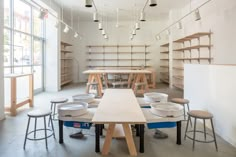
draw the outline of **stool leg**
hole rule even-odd
[[[28,122],[25,136],[24,142],[23,149],[25,149],[27,137],[28,137],[28,133],[30,121],[30,116],[28,119]]]
[[[213,135],[216,149],[217,152],[218,150],[217,143],[215,134],[214,127],[212,119],[210,119],[212,128]]]
[[[190,119],[190,116],[188,116],[187,124],[185,132],[184,140],[186,140],[186,136],[187,132]]]
[[[188,111],[190,111],[189,104],[188,102],[187,105]],[[190,124],[192,128],[192,122],[190,117]]]
[[[53,103],[51,103],[51,111],[53,111]],[[50,125],[50,120],[48,123],[48,128]]]
[[[46,149],[48,149],[47,142],[47,134],[46,121],[46,117],[44,115],[44,125],[45,137]]]
[[[52,116],[50,114],[49,119],[50,124],[51,123],[53,134],[55,140],[55,135],[54,128],[52,120]]]
[[[184,116],[184,120],[186,120],[186,113],[185,108],[185,104],[183,104]]]
[[[53,118],[53,120],[55,120],[56,108],[57,103],[54,103]]]
[[[193,137],[193,143],[192,150],[194,151],[195,142],[196,132],[196,118],[194,118],[194,124]]]
[[[34,140],[36,138],[36,134],[37,124],[37,118],[35,118],[35,122],[34,131]]]
[[[204,131],[204,136],[206,142],[206,130],[205,119],[203,119]]]

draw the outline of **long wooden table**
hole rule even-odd
[[[102,83],[101,76],[105,74],[127,74],[129,75],[128,82],[128,87],[131,87],[132,80],[134,75],[135,75],[133,83],[143,82],[147,84],[146,89],[147,92],[149,89],[147,80],[146,75],[146,74],[150,74],[153,73],[149,70],[134,70],[116,69],[112,70],[112,69],[110,70],[87,70],[82,73],[87,74],[89,74],[88,80],[88,84],[89,83],[97,82],[98,84],[98,95],[101,96],[102,96],[102,92],[103,88]]]
[[[104,94],[103,98],[102,99],[92,120],[93,123],[95,123],[96,129],[96,149],[95,147],[96,152],[100,152],[99,142],[100,128],[102,124],[109,124],[109,125],[104,143],[102,150],[102,155],[107,155],[109,151],[110,146],[112,139],[113,134],[115,127],[116,124],[122,124],[125,135],[126,140],[130,154],[130,155],[134,156],[138,155],[137,154],[132,134],[130,129],[129,124],[135,124],[139,126],[140,132],[140,152],[143,153],[144,151],[144,125],[146,122],[146,120],[141,109],[133,92],[132,89],[107,89]]]
[[[34,85],[33,78],[33,74],[31,73],[27,74],[13,74],[5,75],[4,78],[9,78],[10,80],[11,91],[10,96],[11,97],[10,102],[10,107],[6,107],[5,110],[5,111],[10,112],[11,117],[12,116],[16,116],[17,112],[16,113],[16,109],[24,105],[29,103],[29,106],[32,107],[33,107],[33,89],[34,91],[33,83]],[[28,91],[29,89],[29,97],[23,101],[17,103],[17,78],[19,78],[20,77],[29,77],[29,86]]]

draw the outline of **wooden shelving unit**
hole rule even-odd
[[[61,43],[61,86],[62,86],[71,82],[72,82],[72,60],[73,62],[72,55],[72,51],[68,50],[67,47],[71,47],[72,45],[68,43],[62,42]]]
[[[161,62],[160,69],[161,67],[160,77],[160,81],[165,83],[169,84],[169,43],[165,43],[167,44],[160,45],[161,49],[161,53],[160,51],[161,56],[160,60]]]
[[[183,84],[184,78],[184,65],[185,63],[192,64],[211,64],[212,58],[213,60],[211,53],[211,47],[214,45],[211,45],[211,32],[200,32],[175,40],[174,43],[178,47],[173,49],[173,86],[177,88],[182,89],[184,88]]]
[[[88,56],[87,60],[88,64],[87,67],[90,69],[98,68],[115,67],[120,68],[118,67],[131,68],[139,68],[144,67],[142,68],[150,67],[148,63],[151,59],[146,56],[151,53],[147,51],[147,48],[151,45],[88,45],[87,47],[88,51],[86,52]]]

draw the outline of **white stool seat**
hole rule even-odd
[[[45,109],[38,109],[28,112],[28,116],[33,117],[40,117],[47,116],[51,114],[51,110]]]

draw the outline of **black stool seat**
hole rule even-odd
[[[218,152],[218,149],[216,139],[214,128],[213,121],[213,116],[210,112],[199,110],[190,110],[192,111],[188,111],[188,119],[186,128],[185,132],[185,136],[184,139],[186,139],[186,137],[194,141],[193,142],[192,150],[194,150],[195,142],[195,141],[205,143],[209,143],[214,142],[215,144],[216,149]],[[197,130],[196,126],[197,124],[197,119],[203,120],[203,124],[204,130]],[[206,127],[205,122],[206,120],[210,120],[211,123],[212,133],[210,133],[206,131]],[[194,118],[194,126],[193,130],[188,130],[189,123],[191,118]],[[196,137],[196,133],[199,133],[204,135],[204,140],[200,139],[198,138],[200,137]],[[191,135],[190,137],[190,133],[193,133],[192,137]]]
[[[34,140],[32,141],[41,140],[45,140],[46,146],[46,148],[48,148],[47,139],[48,138],[52,136],[55,138],[54,128],[53,126],[51,114],[52,113],[51,110],[43,109],[39,109],[35,110],[28,112],[28,123],[27,125],[23,148],[25,149],[27,139],[28,140]],[[44,122],[44,127],[38,129],[37,126],[37,119],[39,118],[43,118]],[[30,122],[31,118],[34,118],[35,121],[34,126],[34,130],[30,131],[29,132]],[[48,128],[46,125],[46,117],[49,117],[48,122],[51,123],[51,128]],[[41,131],[42,132],[44,132],[44,136],[40,135],[40,137],[36,137],[36,133]],[[33,133],[34,134],[33,137],[31,137],[29,136]]]

